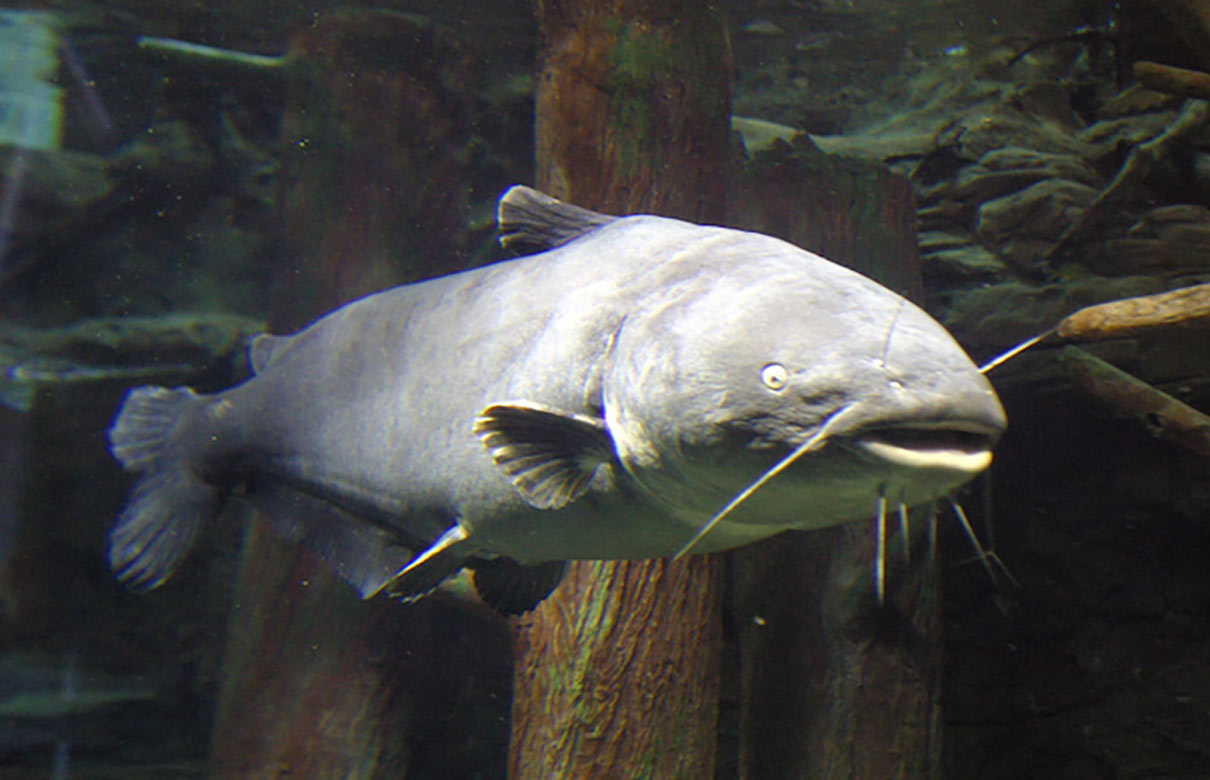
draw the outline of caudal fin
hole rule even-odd
[[[184,411],[195,402],[196,395],[187,388],[140,387],[130,392],[109,432],[111,451],[127,470],[140,473],[130,501],[109,534],[108,560],[118,579],[136,588],[151,589],[163,583],[172,573],[191,546],[201,526],[213,518],[220,508],[221,496],[218,490],[200,480],[174,449],[174,431]]]

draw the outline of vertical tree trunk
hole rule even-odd
[[[710,556],[680,560],[575,563],[566,580],[539,609],[518,621],[510,775],[515,780],[549,780],[596,777],[713,778],[720,652],[720,562]],[[573,203],[616,213],[648,211],[714,222],[723,217],[729,138],[729,56],[722,19],[712,5],[693,0],[539,0],[537,6],[543,39],[536,116],[538,186]]]
[[[364,602],[310,553],[280,541],[257,520],[247,534],[224,665],[224,678],[212,748],[212,775],[221,778],[293,776],[315,778],[460,778],[501,772],[506,725],[478,714],[475,704],[490,696],[507,697],[508,635],[503,621],[490,622],[434,598],[409,606],[383,599]],[[344,11],[322,16],[291,43],[281,187],[283,255],[270,330],[286,333],[341,303],[394,284],[460,268],[464,185],[457,154],[468,135],[462,61],[457,49],[427,23],[397,13]],[[465,686],[476,686],[472,696],[461,695]]]
[[[282,257],[271,306],[271,326],[289,331],[346,302],[393,285],[462,270],[466,216],[464,163],[460,154],[469,139],[471,86],[465,57],[442,30],[420,18],[390,12],[347,9],[323,15],[292,40],[287,68],[288,94],[282,126],[282,165],[279,183]]]
[[[887,606],[879,609],[873,590],[874,530],[869,522],[854,522],[832,529],[777,537],[735,552],[735,614],[740,637],[741,677],[739,775],[746,780],[796,780],[802,778],[938,778],[941,746],[940,691],[941,663],[940,609],[934,565],[920,543],[906,565],[900,538],[888,541]],[[832,158],[809,146],[793,149],[783,146],[755,158],[734,184],[729,218],[733,224],[772,233],[873,277],[910,298],[919,298],[921,288],[915,238],[914,206],[909,183],[876,165]],[[916,542],[927,522],[919,517],[914,524]]]
[[[717,221],[724,217],[730,138],[730,55],[723,20],[713,4],[692,0],[536,0],[543,43],[536,106],[536,179],[539,187],[570,202],[612,213],[643,211],[698,220]]]

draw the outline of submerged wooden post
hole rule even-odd
[[[277,329],[294,329],[345,302],[399,283],[461,270],[465,258],[466,190],[461,151],[469,140],[471,87],[465,55],[440,28],[418,17],[389,12],[347,9],[323,14],[292,41],[286,60],[287,102],[282,124],[282,166],[278,186],[282,252],[269,319]]]
[[[220,778],[277,777],[339,778],[460,777],[487,776],[502,771],[503,749],[507,728],[499,718],[484,718],[477,703],[495,696],[507,700],[508,636],[504,621],[491,622],[432,598],[411,606],[382,598],[364,602],[310,553],[280,541],[258,520],[247,533],[224,664],[224,677],[212,746],[211,775]],[[282,263],[270,330],[287,333],[337,305],[377,289],[460,267],[463,177],[456,156],[467,132],[459,50],[426,23],[400,14],[365,11],[323,14],[294,40],[290,56],[280,204],[284,235]],[[489,745],[482,761],[466,745]]]
[[[735,579],[734,618],[740,641],[739,777],[748,780],[776,780],[939,777],[941,744],[940,691],[941,665],[940,605],[934,568],[919,548],[905,567],[901,541],[888,546],[888,561],[892,566],[886,607],[879,608],[873,592],[874,528],[860,521],[827,530],[782,535],[736,551],[732,558]],[[731,224],[774,234],[873,277],[911,299],[921,292],[911,184],[876,165],[832,158],[812,148],[780,146],[758,156],[738,175],[728,204]]]
[[[681,561],[585,562],[574,564],[563,584],[534,612],[518,620],[512,739],[508,769],[513,780],[563,780],[624,777],[698,780],[713,777],[721,636],[719,560],[700,556]],[[729,134],[729,60],[722,18],[712,5],[694,0],[539,0],[537,6],[543,39],[536,116],[538,187],[570,202],[614,213],[647,211],[708,221],[722,219]]]

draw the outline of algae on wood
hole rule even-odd
[[[515,780],[548,780],[592,777],[713,778],[719,678],[720,622],[720,561],[709,555],[675,562],[664,560],[574,563],[564,584],[518,626],[510,775]],[[693,0],[632,0],[603,4],[588,0],[539,0],[538,10],[543,40],[536,115],[538,187],[566,201],[612,213],[652,212],[717,223],[722,218],[729,143],[729,62],[722,19],[716,8]]]

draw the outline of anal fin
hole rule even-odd
[[[412,551],[402,545],[398,537],[386,530],[361,519],[324,500],[276,483],[254,485],[244,498],[264,514],[273,529],[288,540],[302,545],[318,554],[339,577],[355,587],[363,599],[368,599],[381,591],[412,556]]]

